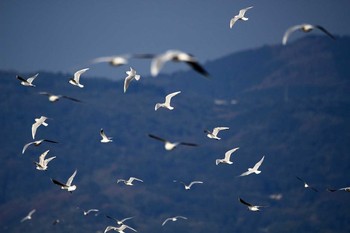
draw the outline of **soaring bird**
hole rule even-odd
[[[63,98],[71,100],[77,102],[81,102],[80,100],[70,97],[63,95],[59,95],[46,92],[39,92],[40,95],[44,95],[48,96],[48,100],[51,102],[55,102],[59,101],[59,99]]]
[[[85,86],[81,84],[80,81],[80,76],[88,70],[90,69],[88,68],[86,68],[84,69],[79,70],[74,73],[74,77],[69,80],[69,83],[75,86],[77,86],[81,88],[82,88]]]
[[[74,172],[69,178],[66,183],[67,184],[65,184],[54,179],[51,179],[53,183],[61,187],[61,189],[67,190],[67,191],[71,193],[75,190],[76,190],[77,186],[76,185],[72,185],[72,182],[74,178],[77,173],[77,170],[74,171]]]
[[[175,108],[170,105],[171,104],[171,100],[172,98],[182,92],[180,91],[176,91],[178,92],[174,92],[169,94],[165,97],[165,102],[163,103],[157,103],[155,106],[155,111],[159,108],[161,107],[166,108],[170,110],[172,110]]]
[[[22,82],[20,83],[24,86],[35,87],[34,83],[33,85],[32,83],[39,74],[38,73],[33,76],[27,79],[25,79],[22,77],[17,75],[16,78]]]
[[[247,202],[240,198],[239,197],[239,201],[243,204],[247,206],[250,211],[260,211],[260,208],[262,207],[266,207],[268,206],[263,206],[253,205]]]
[[[173,216],[175,217],[170,217],[164,220],[162,224],[163,227],[168,221],[177,221],[179,219],[183,219],[187,220],[187,217],[181,216]]]
[[[284,34],[282,41],[282,44],[285,45],[286,45],[288,39],[291,34],[296,31],[299,30],[305,33],[310,32],[315,28],[321,31],[330,37],[330,38],[335,39],[335,37],[323,27],[319,25],[305,24],[299,24],[301,25],[296,25],[289,28],[288,28]]]
[[[112,66],[116,67],[124,65],[128,63],[128,59],[130,58],[130,55],[114,55],[116,56],[111,56],[99,57],[92,60],[92,63],[100,63],[104,62],[108,63]]]
[[[130,226],[123,224],[122,225],[118,227],[112,226],[107,226],[104,232],[105,233],[111,230],[117,231],[117,232],[121,233],[125,233],[124,229],[125,231],[125,229],[129,229],[135,232],[138,232],[135,229],[130,227]]]
[[[106,217],[115,221],[118,225],[122,225],[124,222],[133,218],[135,217],[131,216],[133,217],[128,217],[121,220],[119,220],[110,216],[106,215]]]
[[[124,81],[124,94],[128,88],[131,81],[135,79],[136,81],[140,80],[141,76],[137,74],[136,70],[135,70],[131,67],[130,66],[130,71],[126,71],[127,76]]]
[[[100,132],[100,136],[103,138],[99,141],[102,143],[108,143],[113,141],[112,138],[113,137],[107,137],[103,129],[101,128]]]
[[[195,181],[189,182],[191,183],[187,185],[187,184],[181,181],[174,180],[174,182],[178,182],[184,185],[185,190],[190,190],[193,185],[196,184],[203,184],[203,182],[201,181]]]
[[[206,130],[203,131],[206,133],[207,133],[207,137],[213,139],[219,140],[222,139],[217,136],[220,131],[224,130],[228,130],[230,128],[228,127],[215,127],[212,131]]]
[[[127,180],[123,179],[119,179],[118,178],[117,183],[122,182],[126,185],[130,186],[134,185],[133,182],[133,181],[137,180],[136,181],[142,182],[144,181],[140,179],[135,177],[131,177]]]
[[[304,188],[309,188],[314,191],[317,192],[319,191],[315,188],[311,186],[307,183],[301,178],[297,176],[295,177],[304,184]]]
[[[47,159],[45,159],[46,156],[49,152],[49,150],[47,150],[39,156],[39,162],[35,162],[36,166],[36,169],[39,170],[44,170],[44,171],[48,169],[48,166],[47,166],[50,161],[56,158],[56,156],[51,157]]]
[[[245,8],[240,10],[238,15],[235,15],[230,21],[230,27],[231,29],[236,22],[237,21],[239,20],[246,21],[249,19],[246,17],[245,16],[246,11],[254,7],[252,6]]]
[[[49,125],[45,122],[48,118],[46,116],[42,116],[39,118],[35,118],[35,123],[32,124],[32,136],[34,140],[35,138],[35,137],[37,129],[40,125],[44,125],[45,127]]]
[[[245,176],[249,175],[253,173],[258,174],[262,173],[260,172],[262,171],[258,170],[262,163],[264,159],[264,156],[263,156],[260,161],[255,164],[253,168],[248,168],[248,171],[245,172],[240,175],[241,176]]]
[[[151,134],[147,135],[152,138],[163,142],[164,144],[165,149],[169,151],[174,149],[179,145],[194,146],[198,146],[197,144],[184,142],[171,142],[167,140],[157,136]]]
[[[27,220],[31,220],[32,219],[32,215],[36,212],[36,209],[31,210],[24,218],[22,218],[21,222],[23,222]]]
[[[31,145],[38,146],[42,144],[42,142],[58,143],[58,142],[50,140],[44,139],[40,139],[42,140],[39,140],[27,143],[28,144],[25,144],[22,150],[22,154],[24,154],[24,153],[29,146]]]
[[[164,53],[156,56],[152,59],[151,66],[151,75],[153,76],[157,76],[164,65],[165,63],[170,61],[177,62],[184,62],[197,72],[206,77],[210,76],[208,72],[200,65],[194,56],[188,53],[177,50],[169,50]]]
[[[225,153],[225,157],[222,159],[216,159],[216,165],[220,164],[221,163],[231,164],[234,162],[230,161],[230,158],[232,154],[233,153],[239,149],[239,147],[235,147],[237,148],[234,148],[230,150]]]
[[[346,187],[342,188],[336,189],[327,188],[327,191],[332,192],[341,191],[350,192],[350,187]]]
[[[86,211],[83,211],[83,215],[86,216],[90,214],[92,212],[97,212],[100,210],[96,209],[90,209]]]

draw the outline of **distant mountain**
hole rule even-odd
[[[209,80],[192,71],[149,77],[131,83],[127,92],[123,94],[123,81],[112,81],[101,78],[81,78],[84,88],[80,89],[69,84],[70,74],[39,72],[35,89],[21,86],[15,72],[0,72],[1,141],[0,146],[0,230],[8,232],[103,232],[106,226],[115,224],[104,215],[114,216],[119,219],[134,216],[127,224],[141,232],[350,232],[350,194],[345,192],[328,193],[325,188],[337,188],[349,186],[350,152],[350,37],[338,37],[335,42],[326,37],[313,36],[303,38],[285,46],[280,45],[268,46],[232,54],[204,65],[213,77]],[[44,143],[38,147],[30,146],[22,156],[22,147],[31,140],[31,126],[36,118],[43,115],[49,117],[47,127],[39,126],[36,139],[43,138],[58,141],[57,144]],[[148,133],[172,140],[196,143],[198,147],[180,146],[172,151],[166,151],[162,142],[149,138]],[[79,170],[73,182],[79,188],[71,194],[52,183],[50,177],[65,182],[75,169]],[[49,163],[48,171],[37,171],[33,163],[46,150],[50,150],[49,155],[57,157]],[[154,112],[155,103],[164,101],[165,94],[179,90],[183,91],[172,100],[173,110],[160,109]],[[262,174],[244,177],[237,176],[259,161],[264,154],[266,158],[261,167]],[[229,126],[229,130],[220,132],[221,141],[208,139],[203,131],[217,126]],[[65,98],[51,104],[45,95],[38,95],[40,91],[64,95],[81,100],[81,104]],[[225,152],[235,147],[240,147],[232,156],[233,165],[222,164],[215,166],[215,159],[224,157]],[[251,212],[238,201],[239,197],[254,204],[267,205],[260,213]],[[128,179],[131,175],[144,181],[130,187],[115,183],[119,178]],[[172,180],[188,183],[194,179],[205,182],[186,191],[181,184]],[[161,224],[166,218],[178,215],[187,216],[187,220],[167,223],[163,228]],[[113,143],[101,144],[99,132],[101,128],[113,139]],[[302,177],[320,192],[306,189],[296,176]],[[83,216],[83,211],[92,208],[100,209],[99,215]],[[21,219],[35,207],[33,219],[20,223]],[[55,225],[51,224],[57,219],[61,221]]]

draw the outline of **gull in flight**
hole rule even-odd
[[[152,59],[151,66],[151,75],[155,77],[156,76],[157,76],[165,63],[170,61],[179,62],[184,62],[190,66],[193,69],[202,75],[206,77],[209,77],[209,73],[198,63],[194,56],[191,55],[187,53],[177,50],[169,50],[164,53],[156,56]]]
[[[119,179],[118,178],[117,183],[122,182],[126,185],[130,186],[134,185],[133,182],[135,180],[141,182],[142,182],[144,181],[135,177],[131,177],[127,180],[123,179]]]
[[[304,185],[304,188],[309,188],[316,192],[318,192],[318,190],[316,188],[312,187],[302,179],[300,177],[296,176],[297,179],[301,181]]]
[[[101,127],[100,134],[102,138],[100,141],[102,143],[108,143],[113,141],[112,138],[113,137],[107,137],[106,134],[105,134],[103,129]]]
[[[130,66],[130,71],[126,71],[127,76],[128,75],[125,79],[124,84],[124,94],[128,88],[131,81],[135,79],[136,81],[140,80],[141,76],[139,75],[137,75],[136,70],[135,70],[131,67]]]
[[[24,154],[24,153],[29,146],[31,145],[38,146],[42,144],[42,142],[58,143],[58,142],[50,140],[44,139],[40,139],[42,140],[39,140],[27,143],[28,144],[25,144],[22,150],[22,154]]]
[[[187,220],[187,218],[183,216],[176,216],[174,217],[170,217],[165,220],[162,224],[163,227],[168,221],[177,221],[179,219],[183,219]]]
[[[306,33],[311,31],[316,28],[323,32],[330,37],[330,38],[335,39],[335,37],[323,27],[319,25],[303,24],[299,24],[301,25],[296,25],[289,28],[288,28],[284,34],[282,41],[282,44],[285,45],[286,45],[288,39],[290,35],[294,32],[298,30],[302,30],[301,31]]]
[[[231,29],[236,22],[237,21],[239,20],[246,21],[249,19],[246,17],[245,16],[246,11],[254,7],[252,6],[245,8],[240,10],[238,15],[235,15],[230,21],[230,27]]]
[[[32,124],[32,136],[34,140],[35,138],[35,137],[37,129],[40,125],[44,125],[45,127],[49,125],[45,122],[48,118],[46,116],[42,116],[39,118],[35,118],[35,123]]]
[[[48,166],[47,166],[50,161],[56,158],[56,156],[51,157],[47,159],[45,159],[46,156],[49,152],[49,150],[47,150],[39,156],[39,162],[35,162],[36,166],[36,169],[39,170],[44,170],[44,171],[48,169]]]
[[[250,211],[260,211],[260,208],[262,207],[266,207],[268,206],[263,206],[253,205],[247,202],[240,198],[239,197],[239,201],[243,204],[247,206]]]
[[[188,185],[187,186],[184,182],[180,181],[174,180],[174,182],[179,182],[183,184],[185,189],[186,190],[190,190],[191,187],[195,184],[203,184],[203,182],[201,181],[193,181]]]
[[[327,188],[327,191],[331,192],[342,191],[350,192],[350,187],[343,187],[345,188],[333,189]]]
[[[81,102],[80,100],[70,97],[63,95],[58,95],[46,92],[39,92],[40,95],[44,95],[48,96],[48,100],[51,102],[56,102],[61,98],[63,98],[71,100],[77,102]]]
[[[221,163],[231,164],[234,162],[230,161],[230,158],[232,154],[233,153],[239,149],[239,147],[235,147],[237,148],[234,148],[230,150],[225,153],[225,157],[222,159],[216,159],[216,165],[220,164]]]
[[[31,220],[32,219],[32,215],[36,212],[36,209],[34,209],[30,211],[27,215],[28,216],[26,216],[20,221],[23,222],[27,220]]]
[[[27,79],[25,79],[17,75],[16,78],[22,82],[20,83],[24,86],[35,87],[34,83],[33,85],[32,83],[39,74],[38,73],[33,76]]]
[[[105,233],[111,230],[117,231],[117,232],[121,233],[125,233],[124,229],[125,231],[125,229],[129,229],[135,232],[138,232],[135,229],[130,227],[130,226],[123,224],[119,227],[111,226],[107,226],[104,232]]]
[[[113,220],[119,225],[121,225],[126,221],[133,218],[135,217],[128,217],[121,220],[119,220],[110,216],[106,215],[106,217]]]
[[[217,136],[220,131],[223,130],[227,130],[230,128],[228,127],[217,127],[212,130],[214,131],[204,130],[205,133],[207,133],[207,137],[210,138],[218,140],[222,139]]]
[[[124,65],[128,63],[128,59],[131,57],[128,55],[117,55],[115,56],[111,56],[99,57],[92,60],[92,63],[99,63],[106,62],[110,64],[111,66],[115,66],[116,67]]]
[[[81,88],[85,87],[83,86],[85,85],[80,84],[80,76],[88,70],[89,70],[89,68],[85,68],[85,69],[78,70],[78,71],[74,73],[74,77],[69,80],[69,83],[75,86],[77,86]]]
[[[253,168],[248,168],[248,171],[245,172],[240,175],[241,176],[245,176],[249,175],[253,173],[258,174],[262,173],[260,172],[262,171],[258,170],[262,163],[264,159],[264,156],[263,156],[260,161],[255,164]]]
[[[77,172],[77,170],[74,171],[74,172],[69,178],[66,183],[67,184],[64,184],[54,179],[51,179],[53,183],[59,186],[61,186],[61,190],[62,189],[66,190],[71,193],[75,190],[76,190],[77,186],[76,185],[72,185],[72,182]]]
[[[167,140],[151,134],[149,134],[149,138],[150,137],[157,140],[164,142],[164,145],[165,149],[169,151],[174,149],[179,145],[194,146],[198,146],[198,145],[193,143],[179,142],[171,142]]]
[[[172,103],[170,103],[172,98],[182,92],[180,91],[176,91],[178,92],[174,92],[169,94],[165,97],[165,102],[163,103],[157,103],[155,106],[155,112],[158,108],[162,107],[166,108],[170,110],[172,110],[175,108],[170,105]]]
[[[97,212],[100,210],[96,209],[90,209],[86,211],[83,211],[84,216],[86,216],[90,214],[92,212]]]

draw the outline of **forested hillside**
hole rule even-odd
[[[220,59],[207,62],[204,66],[212,76],[209,80],[192,71],[149,77],[141,75],[140,81],[131,83],[127,92],[123,93],[124,80],[116,81],[100,78],[80,78],[85,88],[78,88],[67,83],[73,74],[39,72],[34,88],[21,86],[15,75],[27,77],[33,74],[0,71],[1,142],[0,140],[0,230],[6,232],[103,232],[106,227],[115,223],[104,215],[120,218],[135,216],[126,223],[140,232],[350,232],[350,192],[327,192],[326,188],[342,188],[350,185],[350,142],[350,37],[339,37],[334,41],[326,37],[313,36],[303,38],[286,46],[276,45],[263,47],[228,55]],[[32,145],[22,154],[23,145],[32,141],[31,128],[35,118],[47,116],[48,127],[38,127],[36,139],[50,139],[59,143],[44,143],[37,147]],[[172,151],[166,151],[162,142],[149,138],[148,133],[173,141],[196,143],[198,147],[180,145]],[[53,184],[50,178],[65,182],[76,168],[77,174],[73,182],[78,188],[72,194]],[[33,163],[46,150],[50,150],[49,155],[57,157],[49,163],[48,171],[37,171]],[[153,109],[156,103],[163,102],[166,95],[176,91],[182,92],[171,100],[175,110]],[[208,139],[203,130],[225,125],[231,129],[220,132],[221,140]],[[63,98],[54,103],[49,102],[47,97],[38,93],[43,91],[68,96],[82,101],[78,102]],[[238,176],[259,161],[265,155],[260,175]],[[215,160],[224,157],[225,152],[235,147],[240,147],[231,157],[233,164],[215,164]],[[238,201],[239,197],[253,204],[267,206],[259,212],[252,212]],[[131,175],[144,180],[129,187],[117,182],[118,178],[128,179]],[[160,225],[165,219],[177,215],[185,216],[189,219]],[[187,183],[193,180],[204,181],[187,190],[175,179]],[[114,140],[103,145],[99,133],[101,128]],[[36,209],[32,219],[21,223],[21,219],[32,209]],[[98,215],[83,215],[83,210],[99,208]],[[308,189],[295,176],[303,178],[319,192]],[[166,64],[166,66],[185,66],[182,64]],[[128,70],[128,66],[116,68]],[[53,224],[59,218],[59,224]]]

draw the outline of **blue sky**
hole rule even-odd
[[[81,68],[90,67],[86,75],[91,76],[108,77],[116,79],[125,77],[125,72],[129,67],[112,68],[105,64],[90,65],[89,61],[95,57],[132,53],[160,53],[170,49],[179,49],[193,54],[203,63],[234,52],[259,47],[265,45],[281,43],[282,35],[287,28],[295,24],[306,23],[322,25],[335,35],[350,35],[350,29],[348,25],[350,21],[350,1],[346,0],[235,0],[77,0],[73,1],[63,0],[32,0],[28,1],[12,0],[0,0],[0,70],[14,70],[20,73],[28,72],[45,71],[71,73]],[[249,6],[255,6],[246,15],[250,19],[246,22],[239,22],[230,30],[229,25],[230,19],[241,9]],[[142,60],[129,63],[142,75],[149,75],[149,61]],[[175,69],[186,67],[168,65],[163,72],[170,72]],[[291,41],[304,35],[297,33],[292,35]]]

